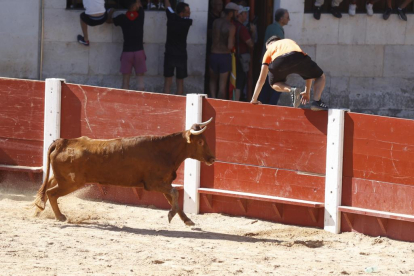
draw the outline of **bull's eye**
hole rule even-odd
[[[203,146],[204,145],[204,141],[202,140],[198,140],[198,144],[199,146]]]

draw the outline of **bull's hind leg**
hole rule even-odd
[[[50,202],[53,211],[57,220],[62,221],[66,221],[66,217],[61,213],[57,202],[58,198],[66,195],[73,192],[79,188],[80,186],[75,183],[71,183],[66,185],[61,185],[61,183],[58,184],[58,185],[50,189],[46,192]]]
[[[183,222],[187,225],[189,226],[193,226],[195,225],[194,222],[189,219],[183,211],[183,210],[180,209],[178,205],[178,214]],[[164,195],[170,204],[172,206],[173,206],[173,202],[172,198],[170,194],[164,193]],[[177,205],[178,203],[178,198],[177,200]]]
[[[42,211],[44,210],[48,199],[47,194],[42,198],[42,197],[38,195],[34,203],[34,204],[36,208],[35,212],[35,216],[39,216]],[[53,175],[49,178],[46,188],[46,190],[47,190],[57,185],[57,182]]]

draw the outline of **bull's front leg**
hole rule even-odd
[[[170,222],[177,212],[178,212],[179,215],[182,221],[188,226],[193,226],[195,225],[193,221],[187,217],[185,213],[179,208],[178,201],[179,192],[174,188],[170,189],[172,190],[174,189],[174,190],[177,196],[175,202],[174,201],[172,196],[171,193],[164,193],[164,195],[172,207],[172,208],[169,213],[168,217]],[[173,212],[174,208],[174,204],[176,204],[176,212]]]

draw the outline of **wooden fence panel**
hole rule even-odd
[[[42,166],[43,134],[44,108],[44,92],[45,86],[44,82],[38,81],[0,78],[0,108],[2,116],[0,116],[0,164],[9,165],[30,166],[37,167]]]

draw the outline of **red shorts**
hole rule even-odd
[[[131,74],[132,72],[132,68],[134,68],[135,72],[135,74],[142,74],[146,72],[147,71],[146,62],[146,56],[144,50],[139,50],[141,51],[131,52],[123,52],[121,56],[121,65],[120,72],[123,74]]]

